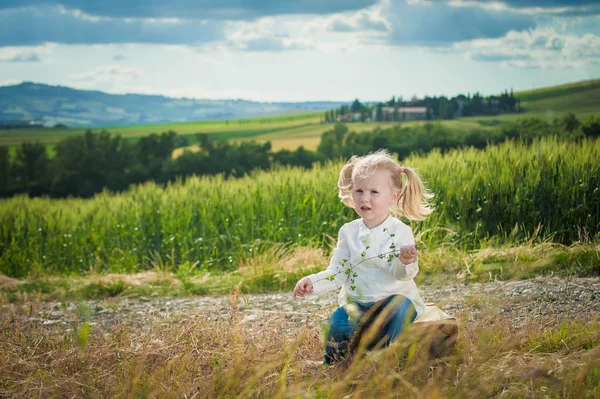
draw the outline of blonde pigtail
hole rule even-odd
[[[358,158],[357,156],[353,156],[343,167],[340,172],[338,183],[338,187],[339,191],[338,195],[344,205],[351,207],[353,207],[352,194],[352,177],[354,166]]]
[[[406,167],[400,169],[406,174],[407,180],[406,184],[398,200],[401,205],[401,211],[409,220],[424,220],[426,216],[432,213],[433,209],[429,203],[428,200],[434,197],[427,189],[414,169]]]

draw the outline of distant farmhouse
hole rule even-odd
[[[381,118],[382,121],[397,121],[420,120],[427,120],[427,107],[384,107],[380,109],[382,113]],[[372,117],[374,121],[376,118],[376,108],[372,112]]]
[[[353,113],[349,113],[337,116],[336,119],[337,122],[358,122],[362,121],[362,116],[360,112],[355,112]]]
[[[479,93],[465,95],[460,94],[454,98],[425,96],[422,100],[415,96],[406,102],[394,96],[390,101],[375,103],[361,103],[357,98],[351,103],[325,112],[324,121],[330,123],[341,122],[404,121],[448,119],[460,118],[466,116],[489,115],[496,115],[504,113],[511,113],[522,112],[519,98],[515,98],[511,89],[510,94],[507,90],[499,96],[482,97]]]
[[[392,107],[383,107],[381,110],[381,121],[398,121],[421,120],[427,120],[427,107],[400,107],[396,108]],[[377,109],[373,107],[370,118],[366,117],[361,112],[352,112],[338,115],[335,119],[336,122],[366,122],[378,120],[377,117]]]

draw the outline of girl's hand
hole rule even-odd
[[[302,297],[313,292],[313,287],[311,281],[306,277],[305,277],[300,280],[297,283],[294,289],[293,294],[293,298],[295,301],[297,296]]]
[[[400,257],[399,257],[402,264],[407,265],[413,263],[416,259],[419,253],[418,249],[417,251],[415,244],[400,247]]]

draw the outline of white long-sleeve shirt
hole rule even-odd
[[[413,279],[419,271],[417,260],[408,265],[403,265],[396,256],[390,262],[386,254],[382,259],[376,255],[387,253],[393,249],[398,250],[401,246],[414,244],[415,242],[411,228],[396,218],[389,216],[382,224],[369,230],[360,218],[342,226],[339,232],[337,245],[333,252],[328,268],[324,271],[308,276],[313,286],[313,294],[321,294],[342,287],[338,299],[340,306],[348,302],[348,297],[363,302],[375,302],[395,294],[400,294],[410,299],[415,307],[418,316],[424,313],[425,306]],[[345,273],[346,269],[352,267],[351,275]],[[357,273],[353,283],[351,276]],[[365,258],[373,258],[364,261]],[[340,262],[344,263],[343,267]]]

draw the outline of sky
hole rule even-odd
[[[120,94],[134,93],[205,99],[241,99],[272,102],[281,101],[384,101],[393,97],[451,96],[478,92],[486,96],[512,89],[519,91],[584,80],[600,78],[600,0],[501,0],[215,0],[0,0],[0,87],[26,81]]]

